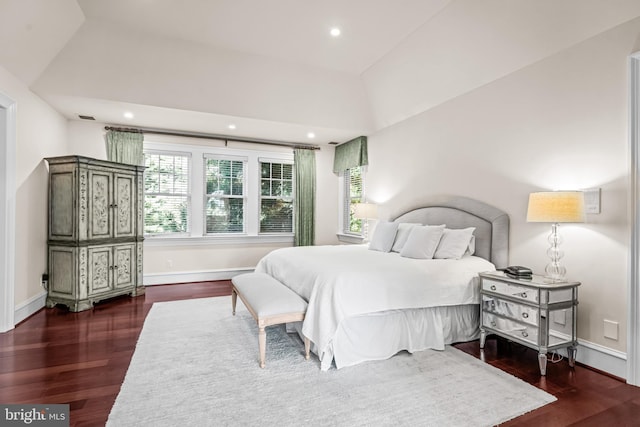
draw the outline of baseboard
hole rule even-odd
[[[593,368],[623,379],[627,379],[627,358],[626,353],[615,350],[584,340],[578,340],[579,344],[576,357],[576,361]],[[558,352],[566,357],[567,355],[566,350],[564,349]]]
[[[225,280],[229,280],[233,277],[239,274],[246,273],[254,271],[254,267],[244,267],[242,268],[237,268],[217,270],[183,272],[179,272],[145,274],[143,278],[143,284],[147,286],[167,284],[178,283],[184,283],[206,281]]]
[[[42,292],[19,304],[15,308],[14,318],[14,322],[16,325],[35,313],[44,307],[46,303],[47,291],[42,291]]]

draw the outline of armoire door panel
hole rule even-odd
[[[74,290],[76,267],[76,249],[72,247],[49,247],[49,292],[59,296],[70,297],[74,297]]]
[[[89,229],[88,238],[90,239],[111,237],[112,206],[111,197],[111,186],[112,174],[107,172],[97,171],[90,172],[89,195]]]
[[[56,173],[51,175],[50,183],[51,187],[50,196],[51,214],[49,228],[50,238],[61,239],[65,240],[74,238],[74,224],[73,181],[74,175],[73,171],[64,171],[66,172]]]
[[[89,282],[89,296],[109,291],[113,287],[111,286],[112,280],[113,269],[112,254],[112,247],[110,246],[89,248],[88,252]]]
[[[114,197],[114,210],[115,214],[114,229],[114,237],[135,236],[135,208],[136,206],[134,202],[136,197],[135,188],[135,178],[133,175],[115,174]]]
[[[115,258],[114,267],[114,281],[115,288],[131,287],[135,282],[135,266],[136,244],[130,245],[118,245],[114,247],[114,260]]]

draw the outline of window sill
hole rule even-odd
[[[151,237],[145,236],[144,243],[145,247],[180,246],[219,245],[238,245],[261,244],[278,244],[285,243],[293,244],[294,237],[293,234],[277,235],[267,235],[236,235],[214,236],[181,236],[169,237],[165,236]]]
[[[364,237],[360,235],[347,234],[343,233],[336,233],[337,236],[339,241],[343,243],[356,244],[360,244],[364,243]]]

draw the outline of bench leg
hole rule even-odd
[[[265,367],[265,363],[266,343],[266,335],[265,328],[263,327],[259,327],[259,337],[258,335],[259,341],[260,364],[261,369]]]
[[[232,296],[231,294],[232,300],[232,313],[235,317],[236,312],[237,294],[235,288],[232,288]]]
[[[304,339],[305,351],[305,359],[308,360],[309,360],[310,356],[310,341],[309,339],[305,337]]]

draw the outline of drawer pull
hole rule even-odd
[[[497,289],[495,285],[491,285],[490,290],[495,291]]]
[[[530,315],[526,312],[523,312],[522,315],[524,318],[528,318],[529,316]]]
[[[493,328],[494,327],[496,326],[496,322],[495,321],[491,321],[490,324]]]
[[[522,336],[526,338],[526,336],[527,338],[529,334],[525,331],[522,331]]]

